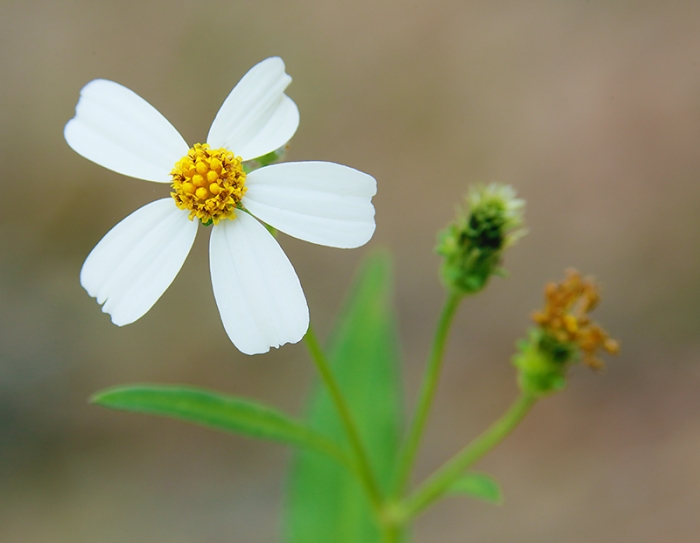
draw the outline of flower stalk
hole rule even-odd
[[[397,496],[402,494],[408,482],[435,395],[442,367],[445,349],[451,325],[463,295],[455,291],[450,291],[442,309],[435,333],[414,417],[404,446],[398,460],[393,494]]]
[[[354,454],[357,467],[357,472],[371,502],[376,512],[380,511],[383,505],[383,498],[376,478],[371,467],[367,453],[349,408],[340,387],[333,374],[326,356],[310,324],[304,339],[310,354],[329,393],[339,415]]]
[[[437,471],[407,499],[404,508],[404,513],[407,520],[414,517],[441,497],[453,482],[459,478],[463,473],[509,435],[528,413],[538,398],[528,393],[522,393],[505,414],[488,428],[483,434],[470,443]]]
[[[476,294],[485,288],[491,276],[502,273],[501,264],[504,251],[526,232],[521,228],[524,201],[516,198],[512,187],[498,184],[474,187],[467,195],[465,208],[459,211],[455,220],[439,233],[436,251],[443,259],[441,274],[448,294],[437,325],[414,417],[404,446],[398,459],[393,496],[399,496],[405,491],[434,398],[441,370],[446,342],[453,319],[460,302],[465,296]]]

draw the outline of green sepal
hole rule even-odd
[[[542,396],[561,391],[566,385],[566,374],[570,365],[577,355],[575,345],[556,341],[539,328],[533,328],[529,331],[527,339],[517,342],[517,352],[513,357],[512,361],[518,370],[518,380],[522,391],[537,396]]]
[[[273,237],[277,237],[278,231],[276,228],[268,224],[263,222],[263,225]]]
[[[247,174],[257,169],[279,161],[285,156],[286,147],[282,147],[280,148],[260,157],[243,162],[242,166],[245,173]]]
[[[285,148],[283,147],[255,159],[258,164],[258,167],[263,167],[271,164],[278,161],[284,156],[285,152]]]
[[[438,234],[438,243],[435,251],[444,258],[441,268],[441,273],[443,281],[450,289],[466,294],[474,294],[484,289],[491,276],[499,272],[502,252],[500,247],[486,247],[482,248],[472,243],[466,233],[461,231],[458,225],[450,225]]]

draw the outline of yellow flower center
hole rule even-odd
[[[247,189],[245,185],[246,175],[242,167],[242,159],[227,149],[210,149],[209,144],[195,144],[182,159],[177,162],[171,173],[173,180],[171,194],[178,208],[190,210],[189,219],[197,218],[206,226],[217,223],[223,219],[234,219],[236,210]]]

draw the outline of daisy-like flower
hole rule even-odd
[[[81,284],[119,327],[136,321],[150,309],[173,281],[192,247],[199,224],[212,225],[210,240],[210,269],[214,294],[225,330],[238,349],[247,354],[266,353],[269,348],[300,341],[309,326],[308,306],[295,270],[273,236],[255,217],[290,236],[325,246],[348,248],[360,247],[372,237],[375,227],[372,197],[376,192],[376,179],[358,170],[328,162],[276,163],[245,174],[243,162],[263,156],[284,146],[296,131],[300,117],[295,103],[283,93],[291,81],[280,58],[272,57],[254,66],[232,90],[214,119],[205,143],[190,147],[172,125],[151,105],[127,88],[111,81],[95,80],[83,87],[74,118],[68,122],[63,133],[69,145],[85,158],[124,175],[173,186],[171,196],[145,205],[114,226],[90,253],[81,270]]]

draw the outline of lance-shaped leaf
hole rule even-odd
[[[476,472],[470,472],[454,481],[445,492],[452,494],[462,494],[488,502],[499,505],[503,504],[503,496],[500,486],[497,481],[487,474]]]
[[[145,385],[139,384],[116,387],[96,393],[90,400],[94,403],[109,408],[163,416],[190,422],[218,430],[310,448],[345,462],[347,457],[335,444],[317,432],[313,431],[302,423],[273,408],[249,399],[220,394],[209,390],[176,385]]]
[[[392,304],[390,258],[385,254],[375,254],[365,261],[335,331],[329,352],[333,372],[342,390],[366,448],[371,465],[386,492],[396,456],[400,426],[401,408],[398,372],[399,357],[395,315]],[[364,490],[352,474],[317,454],[300,450],[293,463],[288,496],[288,513],[284,537],[285,543],[378,543],[380,538],[375,519]],[[319,384],[313,392],[309,406],[309,424],[318,431],[348,445],[344,429],[326,390]]]

